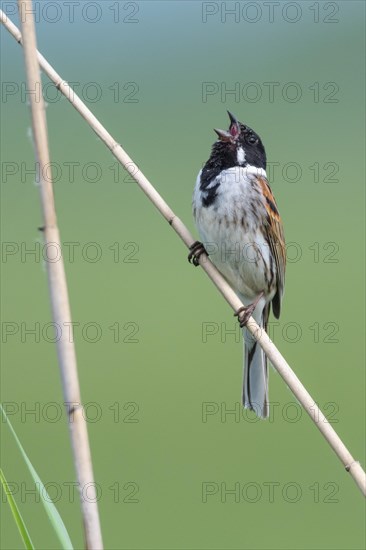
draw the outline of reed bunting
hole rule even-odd
[[[283,225],[266,174],[266,153],[260,137],[249,127],[239,122],[229,111],[230,126],[228,131],[214,129],[219,138],[213,145],[210,157],[198,175],[193,197],[193,212],[197,227],[203,243],[197,242],[192,245],[189,260],[198,266],[198,257],[206,248],[213,262],[246,306],[237,312],[245,341],[243,394],[243,406],[253,410],[260,417],[265,418],[269,415],[267,357],[245,327],[251,314],[259,326],[266,330],[271,306],[275,317],[279,318],[284,287],[286,258]]]

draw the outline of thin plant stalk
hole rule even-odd
[[[70,433],[81,502],[86,548],[92,550],[99,550],[103,548],[96,493],[86,423],[82,407],[74,342],[68,337],[67,331],[63,331],[57,342],[58,363],[60,367],[65,401],[68,407]],[[32,120],[32,129],[36,160],[38,161],[38,178],[44,226],[42,230],[46,247],[51,244],[61,249],[61,242],[57,222],[52,181],[50,177],[45,177],[50,161],[44,100],[41,90],[42,86],[36,42],[36,37],[33,13],[32,0],[18,0],[19,16],[22,24],[25,65]],[[62,258],[55,262],[46,262],[49,290],[53,320],[57,327],[71,326],[71,314],[64,265]],[[82,494],[84,487],[88,487],[88,499],[83,498]]]
[[[313,399],[264,330],[259,327],[251,316],[247,326],[248,330],[260,345],[273,365],[334,451],[361,491],[366,497],[366,475],[359,462],[355,460]],[[157,191],[121,146],[111,135],[93,114],[68,84],[53,68],[42,55],[38,52],[38,60],[43,71],[86,121],[119,162],[125,168],[154,205],[175,231],[188,248],[195,240],[183,222],[179,219]],[[234,311],[238,310],[243,304],[225,280],[206,255],[202,254],[198,260],[201,266]],[[18,43],[22,44],[22,37],[20,32],[0,9],[0,19]]]

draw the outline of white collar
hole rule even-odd
[[[250,165],[243,167],[240,168],[245,172],[246,175],[251,174],[257,176],[261,176],[266,178],[267,180],[267,175],[265,170],[261,168],[258,168],[254,166]]]

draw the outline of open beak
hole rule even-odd
[[[226,112],[228,113],[230,120],[230,127],[229,131],[232,136],[232,137],[237,138],[240,133],[240,124],[234,115],[229,111]]]
[[[227,131],[219,129],[214,129],[218,136],[221,141],[234,143],[235,141],[238,137],[241,131],[240,124],[237,120],[235,116],[229,111],[227,111],[230,119],[230,126],[229,131]]]
[[[238,124],[238,122],[236,118],[231,112],[227,110],[227,112],[229,116],[231,124]]]
[[[229,142],[233,141],[233,137],[230,132],[224,130],[218,129],[214,129],[220,140],[223,141]]]

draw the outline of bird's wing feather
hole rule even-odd
[[[283,226],[281,218],[277,208],[276,202],[268,182],[266,178],[261,176],[256,178],[260,185],[265,201],[265,207],[268,215],[266,229],[266,234],[271,251],[275,260],[277,272],[277,291],[272,302],[274,314],[276,318],[279,318],[281,306],[281,300],[283,295],[285,279],[286,255],[285,240]]]

